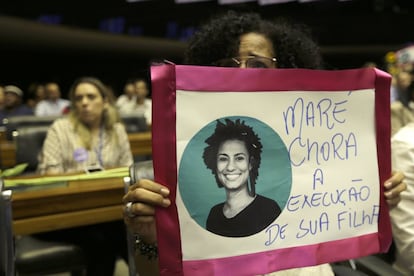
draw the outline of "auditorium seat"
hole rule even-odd
[[[131,115],[128,116],[125,115],[121,116],[121,120],[123,123],[128,134],[129,133],[144,132],[149,130],[149,127],[146,121],[145,117],[141,116]]]
[[[42,149],[44,140],[45,140],[49,126],[26,126],[24,127],[20,127],[15,130],[13,134],[13,138],[16,148],[16,164],[28,163],[25,173],[32,173],[36,171],[38,163],[38,156]]]
[[[12,140],[13,138],[13,132],[17,130],[17,129],[21,127],[34,126],[49,126],[58,118],[63,117],[61,116],[42,116],[26,115],[23,115],[19,116],[15,116],[3,119],[2,123],[5,129],[6,137],[7,140]]]
[[[86,265],[86,261],[82,249],[76,245],[60,242],[46,242],[29,235],[25,236],[13,236],[12,217],[12,207],[11,202],[13,190],[4,190],[4,181],[0,177],[0,245],[0,275],[15,276],[13,275],[26,276],[32,276],[47,275],[55,273],[69,272],[73,276],[83,276]]]

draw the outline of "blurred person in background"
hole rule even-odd
[[[127,134],[124,127],[121,123],[118,113],[114,105],[111,91],[100,80],[90,77],[86,77],[76,80],[69,93],[71,104],[71,110],[67,116],[57,119],[51,126],[48,132],[44,144],[39,167],[39,172],[45,174],[75,172],[82,172],[86,170],[88,166],[99,166],[103,168],[109,168],[132,165],[133,161]]]
[[[401,202],[390,211],[393,233],[393,238],[395,246],[395,258],[394,267],[405,275],[414,275],[414,122],[411,122],[402,127],[391,139],[392,167],[393,170],[403,170],[406,176],[405,181],[407,185],[407,190],[401,193]]]
[[[414,82],[412,82],[407,88],[406,92],[408,97],[407,98],[407,105],[403,105],[400,101],[396,101],[391,104],[391,126],[392,136],[398,132],[401,128],[410,123],[414,122]]]
[[[70,101],[61,97],[61,93],[59,85],[55,82],[49,82],[45,84],[45,90],[46,98],[38,103],[35,109],[35,116],[58,116],[67,113],[68,109],[70,105]]]
[[[34,111],[38,103],[46,98],[45,86],[42,83],[34,82],[28,86],[28,90],[26,91],[28,92],[27,97],[26,104],[31,108],[32,108]]]
[[[390,52],[386,54],[387,71],[392,75],[391,96],[391,118],[392,136],[402,127],[409,123],[414,121],[414,104],[413,99],[414,81],[414,46],[409,46],[399,50],[396,52]]]
[[[13,85],[7,85],[3,87],[4,93],[4,105],[0,112],[0,123],[3,124],[3,120],[9,117],[16,116],[29,115],[33,115],[33,110],[23,103],[23,99],[24,95],[23,91],[17,86]]]
[[[152,101],[149,97],[149,90],[147,82],[145,79],[137,79],[135,82],[136,95],[137,95],[134,111],[134,113],[140,116],[143,115],[146,119],[148,125],[151,125],[152,119]]]
[[[116,102],[116,106],[121,114],[122,114],[124,108],[129,109],[131,108],[127,106],[129,106],[134,104],[136,99],[135,85],[133,80],[127,80],[127,81],[124,86],[123,90],[123,94],[122,94],[117,98]]]
[[[398,101],[406,107],[408,103],[408,96],[406,92],[409,85],[413,82],[414,66],[414,44],[401,49],[395,52],[388,52],[385,57],[385,62],[387,67],[386,71],[390,73],[392,77],[391,92],[391,103]]]
[[[126,115],[141,116],[145,117],[147,123],[150,127],[152,120],[152,100],[148,97],[149,91],[148,85],[146,80],[142,78],[138,78],[133,82],[135,91],[135,100],[130,104],[122,106],[119,110],[121,115],[122,116]]]
[[[73,83],[69,93],[71,108],[68,115],[56,120],[49,129],[42,150],[38,169],[41,174],[77,173],[99,169],[107,169],[117,167],[127,167],[134,163],[127,134],[119,120],[119,116],[113,102],[113,97],[110,90],[98,79],[91,77],[85,77],[77,80]],[[127,248],[125,226],[121,220],[105,223],[50,232],[38,235],[38,238],[48,240],[67,241],[80,245],[86,254],[87,264],[87,275],[112,276],[117,258],[121,257],[127,260]]]

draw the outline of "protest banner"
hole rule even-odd
[[[332,71],[299,69],[254,69],[222,68],[166,64],[151,67],[153,99],[153,152],[155,180],[170,187],[172,207],[156,209],[160,269],[161,275],[256,275],[291,268],[308,266],[355,258],[387,250],[391,242],[391,233],[388,211],[383,194],[382,184],[390,175],[390,122],[389,99],[390,76],[380,70],[369,68]],[[248,193],[255,200],[239,213],[233,214],[226,208],[234,203],[231,196],[239,188],[229,185],[248,185]],[[223,150],[226,139],[244,141],[232,160],[236,142]],[[230,160],[238,162],[238,168],[229,168]],[[233,129],[239,129],[240,135],[251,138],[238,138]],[[242,169],[240,163],[247,164],[247,169]]]

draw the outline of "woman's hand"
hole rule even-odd
[[[124,221],[131,232],[138,235],[147,243],[155,243],[156,239],[155,207],[168,207],[171,203],[168,197],[170,191],[165,187],[153,181],[145,179],[141,179],[135,184],[130,187],[128,192],[123,198],[123,202],[125,203],[124,212]],[[126,208],[129,203],[130,207]]]
[[[387,202],[390,208],[391,208],[397,205],[401,199],[400,194],[401,192],[406,190],[407,186],[405,182],[403,182],[403,181],[405,177],[403,173],[401,172],[393,172],[393,173],[392,177],[385,181],[384,186],[386,191],[384,193]]]

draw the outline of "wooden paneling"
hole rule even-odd
[[[18,235],[44,232],[61,229],[122,219],[122,197],[124,193],[124,184],[122,178],[107,178],[104,179],[73,181],[67,183],[67,185],[53,188],[49,187],[34,190],[14,191],[12,198],[13,222],[14,235]]]

